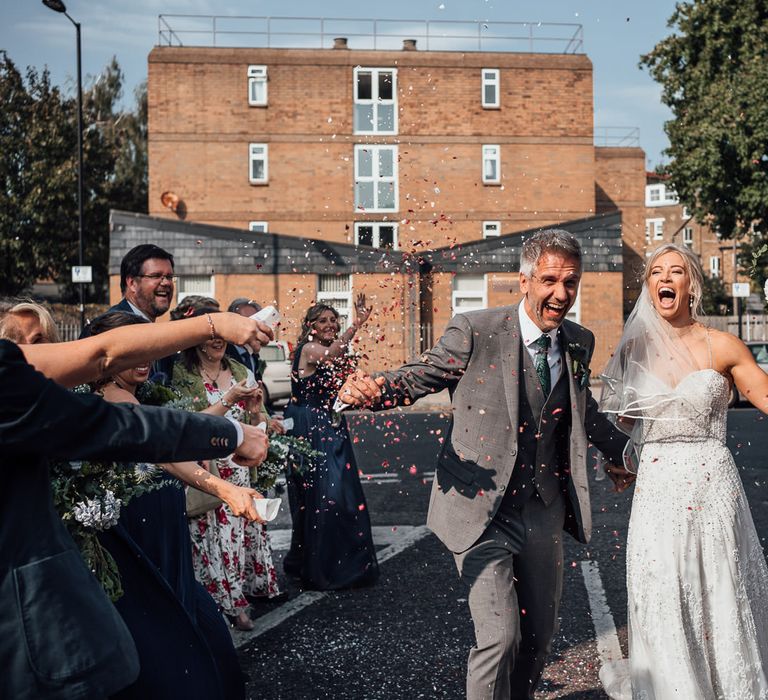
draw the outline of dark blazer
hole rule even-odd
[[[429,509],[427,524],[452,552],[461,552],[473,545],[485,530],[498,510],[512,475],[518,451],[520,382],[519,373],[521,348],[517,305],[459,314],[452,319],[437,344],[418,359],[393,372],[385,372],[385,396],[399,404],[448,388],[452,399],[451,427],[439,456]],[[563,371],[567,373],[571,412],[568,459],[570,474],[567,485],[567,502],[573,517],[566,520],[569,530],[579,541],[587,542],[592,534],[587,465],[588,442],[592,443],[613,461],[621,464],[621,453],[628,438],[601,414],[588,388],[577,382],[572,371],[575,359],[588,366],[594,347],[594,336],[588,329],[566,320],[559,330],[565,361]]]
[[[111,307],[103,314],[95,318],[91,321],[95,320],[108,313],[116,311],[125,311],[129,313],[134,313],[134,312],[127,300],[124,297],[119,303]],[[82,330],[79,339],[90,337],[91,333],[90,330],[90,321]]]
[[[261,373],[259,370],[260,358],[258,353],[248,353],[247,350],[240,351],[239,347],[231,343],[228,343],[225,351],[227,356],[243,365],[252,371],[256,380],[261,382],[262,378]]]
[[[78,550],[52,505],[47,458],[162,462],[223,457],[235,449],[236,429],[228,420],[190,412],[108,403],[94,395],[75,395],[36,371],[12,342],[0,341],[0,385],[4,394],[0,406],[0,475],[0,654],[0,697],[13,699],[92,698],[111,695],[134,680],[139,668],[132,638],[104,592],[84,564]]]

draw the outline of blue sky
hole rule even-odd
[[[465,20],[483,22],[555,22],[583,24],[585,51],[594,65],[595,126],[640,127],[640,144],[645,150],[649,169],[663,160],[662,151],[667,145],[662,123],[670,117],[668,109],[659,103],[660,90],[648,74],[637,67],[639,57],[669,33],[666,23],[674,8],[674,0],[516,0],[390,0],[383,4],[354,0],[209,0],[65,0],[69,14],[82,24],[83,74],[95,76],[115,54],[126,76],[126,92],[129,98],[134,86],[146,78],[146,57],[158,38],[158,14],[320,17],[421,20]],[[0,44],[19,68],[48,66],[54,82],[73,90],[75,71],[75,30],[65,17],[46,8],[40,0],[3,0],[0,12]]]

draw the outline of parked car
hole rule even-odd
[[[768,373],[768,341],[746,341],[746,344],[752,353],[757,363],[764,372]],[[747,397],[735,388],[733,388],[732,405],[744,404],[748,403]]]
[[[277,402],[287,402],[291,394],[291,383],[290,379],[291,367],[291,345],[285,341],[273,341],[259,350],[259,358],[266,364],[263,373],[263,380],[265,396],[265,405],[269,406]]]

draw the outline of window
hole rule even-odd
[[[659,240],[663,239],[664,227],[664,218],[656,218],[652,219],[646,219],[646,240],[650,241],[652,233],[653,240]]]
[[[333,307],[339,313],[340,319],[341,330],[345,330],[349,323],[349,318],[352,296],[351,275],[318,275],[318,285],[317,302],[327,304]]]
[[[647,198],[649,203],[657,203],[661,201],[661,194],[663,187],[661,186],[655,186],[647,188],[648,197]]]
[[[359,245],[385,249],[397,249],[397,225],[390,223],[364,222],[366,223],[355,223],[355,244]]]
[[[192,295],[200,295],[215,298],[214,280],[213,276],[207,275],[187,275],[178,277],[176,286],[177,296],[177,304],[182,301],[185,297]]]
[[[691,214],[689,208],[685,205],[682,210],[682,218],[687,219],[691,218]]]
[[[480,274],[456,274],[453,279],[452,304],[454,314],[479,309],[484,309],[487,307],[485,275]]]
[[[710,256],[710,275],[712,278],[716,278],[720,277],[720,258],[717,256]]]
[[[251,143],[249,146],[249,179],[252,184],[266,184],[268,181],[268,144]]]
[[[484,238],[496,237],[500,236],[501,230],[501,225],[499,221],[484,221],[482,225],[483,237]]]
[[[268,233],[268,222],[264,221],[249,221],[249,231],[253,232],[264,233]]]
[[[501,182],[500,169],[500,147],[497,145],[484,145],[482,148],[482,179],[485,184],[497,184]]]
[[[398,206],[397,183],[397,168],[398,146],[355,145],[355,209],[376,212],[396,211]]]
[[[670,188],[663,184],[658,184],[654,185],[646,185],[646,206],[667,206],[674,205],[679,203],[678,195],[674,189]]]
[[[261,65],[250,65],[247,72],[248,78],[248,103],[252,106],[267,106],[267,66]]]
[[[485,108],[500,108],[500,73],[498,69],[482,69],[481,73],[482,77],[482,106]]]
[[[683,229],[683,243],[688,246],[692,246],[693,242],[693,230],[690,226]]]
[[[576,298],[573,305],[566,315],[567,319],[576,323],[581,323],[581,313],[580,294],[577,294]]]
[[[393,134],[397,133],[396,84],[397,69],[369,68],[355,67],[354,72],[354,133],[382,133]]]

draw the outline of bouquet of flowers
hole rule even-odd
[[[322,456],[322,452],[313,449],[307,440],[303,438],[285,435],[270,435],[267,457],[258,467],[251,468],[251,481],[252,487],[261,492],[266,491],[274,486],[277,478],[287,470],[292,470],[298,473],[303,473],[314,469],[317,460]]]
[[[163,471],[154,465],[146,463],[122,464],[111,462],[77,461],[61,461],[51,464],[51,480],[54,504],[67,529],[79,548],[85,562],[113,602],[121,597],[123,593],[119,572],[112,556],[103,548],[98,539],[98,532],[106,530],[117,524],[122,506],[126,504],[134,497],[165,486],[169,482],[158,478]],[[178,395],[165,387],[147,382],[137,392],[137,397],[143,403],[173,407],[176,402],[183,403]],[[74,388],[75,393],[90,393],[90,387],[84,385]]]

